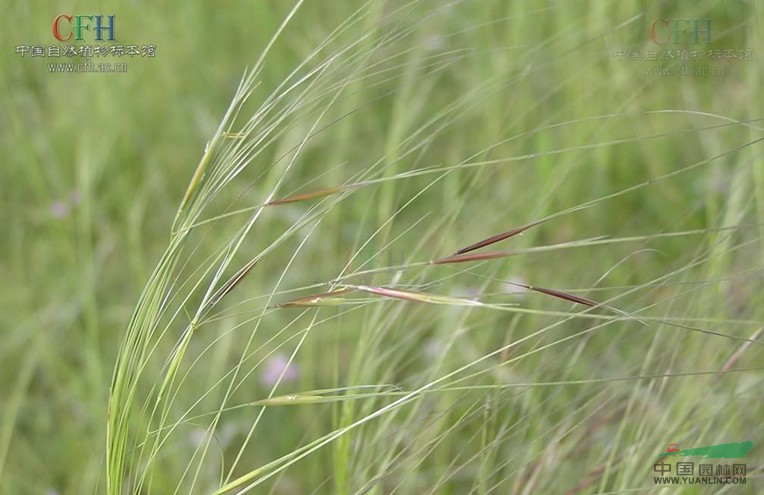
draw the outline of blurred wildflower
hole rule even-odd
[[[278,381],[283,372],[283,377],[280,383],[286,383],[297,380],[299,376],[299,367],[293,363],[289,364],[289,359],[287,355],[283,353],[276,353],[269,358],[265,363],[265,368],[261,375],[261,382],[266,386],[274,386]]]
[[[60,219],[68,216],[72,208],[81,202],[81,195],[79,191],[73,190],[68,193],[66,200],[57,200],[52,203],[50,207],[50,213],[53,218]]]
[[[51,205],[50,209],[50,213],[52,217],[58,219],[66,217],[69,214],[70,208],[68,203],[63,201],[54,201]]]

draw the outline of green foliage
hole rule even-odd
[[[119,42],[157,45],[157,56],[129,59],[126,74],[53,74],[44,59],[13,54],[16,44],[55,44],[49,30],[59,7],[51,2],[15,3],[3,39],[0,129],[7,162],[1,172],[0,272],[8,282],[0,292],[0,493],[413,493],[656,493],[651,465],[670,442],[688,448],[752,439],[751,467],[760,465],[762,360],[762,223],[764,176],[762,157],[762,7],[754,2],[699,2],[681,7],[647,2],[378,1],[374,2],[247,2],[190,4],[186,7],[122,4],[102,13],[117,15]],[[700,49],[684,38],[677,47],[651,43],[649,25],[655,19],[712,19],[713,42],[702,50],[751,50],[753,59],[703,60],[722,76],[655,75],[655,68],[681,69],[681,63],[632,59],[621,54]],[[535,222],[533,228],[449,259],[469,245]],[[683,493],[722,491],[723,486],[687,487]]]

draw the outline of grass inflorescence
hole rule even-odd
[[[320,493],[422,494],[659,493],[651,467],[672,442],[690,447],[753,440],[745,493],[755,493],[760,466],[763,329],[762,276],[764,184],[762,102],[762,65],[756,61],[705,61],[724,65],[725,77],[661,77],[646,74],[651,62],[633,55],[654,49],[648,29],[653,19],[712,18],[715,50],[738,48],[764,52],[759,4],[677,6],[622,2],[404,1],[307,3],[250,6],[237,1],[228,15],[193,6],[176,21],[192,27],[224,22],[213,43],[193,45],[210,64],[196,68],[168,38],[163,42],[178,60],[176,69],[139,67],[165,75],[130,105],[117,98],[133,80],[74,88],[71,102],[106,101],[122,116],[114,128],[84,122],[71,145],[71,122],[53,119],[43,138],[22,131],[40,103],[9,103],[11,167],[27,185],[6,192],[22,205],[25,195],[52,200],[49,212],[30,209],[31,233],[52,236],[52,244],[23,250],[29,235],[19,215],[8,215],[7,270],[28,286],[4,291],[2,319],[14,322],[4,339],[6,405],[0,415],[0,492],[145,494]],[[39,155],[75,162],[72,184],[48,178]],[[61,83],[47,82],[34,91],[55,93]],[[163,100],[182,86],[183,103]],[[158,36],[162,25],[141,24]],[[53,447],[38,450],[41,435]]]

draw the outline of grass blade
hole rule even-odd
[[[276,206],[278,205],[304,201],[331,195],[341,192],[351,190],[362,186],[362,184],[350,184],[352,185],[339,186],[321,189],[314,191],[295,195],[271,201],[265,204],[265,206]]]
[[[336,298],[336,296],[350,292],[351,292],[351,289],[343,288],[338,290],[307,296],[295,299],[275,305],[274,308],[297,307],[332,306],[339,305],[346,303],[348,299],[340,298]]]
[[[485,260],[512,256],[518,254],[518,253],[510,251],[495,251],[497,252],[479,253],[473,253],[457,254],[429,262],[432,264],[445,264]]]
[[[462,306],[483,306],[483,303],[475,300],[438,295],[429,293],[405,291],[406,290],[394,289],[385,287],[353,286],[355,289],[385,297],[405,300],[413,302]]]

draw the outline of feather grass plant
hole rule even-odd
[[[601,19],[534,35],[527,18],[550,15],[565,20],[568,4],[534,8],[503,2],[366,2],[350,13],[273,89],[260,84],[269,55],[307,5],[297,1],[253,67],[245,73],[180,202],[167,246],[147,283],[123,338],[110,387],[107,424],[107,491],[110,495],[154,493],[617,493],[658,491],[649,473],[655,457],[670,442],[709,444],[728,439],[760,439],[763,310],[754,302],[761,293],[762,116],[732,116],[704,110],[638,104],[615,95],[593,112],[586,109],[606,88],[573,86],[571,70],[584,60],[591,72],[610,62],[597,49],[643,22],[643,15],[620,16],[615,28]],[[730,177],[727,194],[695,193],[716,166]],[[256,379],[271,358],[282,351],[288,357],[275,382],[265,385]],[[299,364],[300,378],[288,384],[287,370]],[[393,249],[404,254],[395,265],[384,262]],[[749,81],[748,92],[761,95],[755,81]]]

